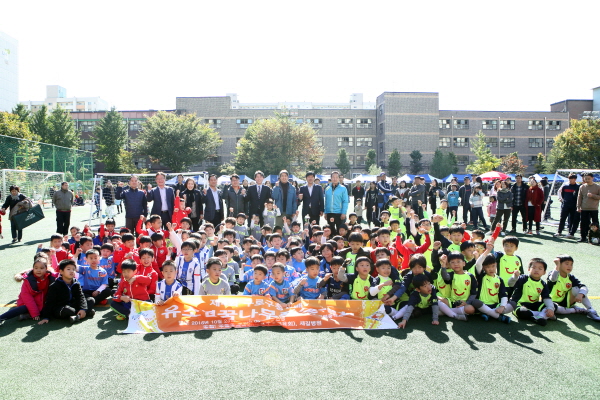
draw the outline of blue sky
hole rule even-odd
[[[551,103],[570,98],[592,98],[591,89],[600,85],[597,18],[600,13],[600,1],[589,1],[417,2],[379,0],[375,2],[323,1],[284,2],[280,1],[170,2],[113,1],[95,2],[68,1],[5,2],[0,13],[0,29],[19,40],[20,100],[42,100],[47,84],[66,86],[68,96],[100,96],[121,110],[144,109],[174,109],[177,96],[222,96],[233,91],[242,103],[288,101],[347,102],[351,93],[364,93],[364,101],[373,101],[382,91],[429,91],[440,92],[440,109],[477,110],[518,110],[547,111]]]

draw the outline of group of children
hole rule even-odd
[[[93,317],[95,305],[109,304],[119,320],[125,320],[130,312],[132,299],[152,302],[161,307],[170,297],[190,295],[244,295],[267,296],[286,307],[300,299],[381,300],[388,315],[403,329],[409,320],[423,314],[431,314],[432,324],[437,325],[441,314],[462,321],[479,312],[484,320],[494,319],[506,323],[511,321],[510,314],[543,325],[558,314],[581,313],[596,321],[600,320],[587,295],[588,288],[572,274],[573,258],[567,255],[558,255],[550,271],[544,259],[534,258],[528,262],[526,275],[523,262],[517,254],[519,239],[513,236],[503,237],[501,252],[493,249],[499,230],[486,240],[485,232],[476,229],[469,234],[463,225],[455,223],[455,209],[448,220],[446,212],[447,202],[443,202],[435,214],[429,216],[423,206],[424,219],[396,198],[392,198],[390,207],[381,213],[381,227],[370,229],[360,225],[356,214],[350,214],[347,223],[334,235],[330,226],[306,225],[302,231],[300,222],[285,220],[284,227],[258,226],[259,220],[253,220],[248,229],[245,215],[227,218],[216,230],[211,223],[203,223],[197,232],[193,232],[191,220],[185,216],[176,224],[163,224],[160,216],[141,217],[136,230],[138,237],[124,228],[117,231],[114,220],[108,219],[95,235],[87,226],[81,231],[73,226],[68,242],[60,234],[51,235],[49,248],[38,248],[32,268],[18,273],[14,279],[23,282],[16,306],[0,316],[0,324],[10,318],[33,319],[42,324],[55,317],[73,321]],[[265,217],[272,223],[277,210],[268,202]]]

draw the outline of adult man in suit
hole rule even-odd
[[[268,199],[270,199],[272,195],[272,190],[268,186],[262,185],[265,177],[263,172],[259,170],[255,172],[254,179],[256,181],[256,185],[249,187],[246,198],[249,205],[249,217],[247,220],[249,227],[254,215],[258,215],[260,219],[260,226],[262,227],[264,223],[263,216],[265,205]]]
[[[209,187],[205,191],[203,200],[205,205],[204,212],[204,219],[208,222],[212,223],[216,229],[219,224],[223,221],[224,217],[223,205],[221,193],[217,190],[217,176],[212,173],[209,177]]]
[[[309,224],[312,224],[315,220],[315,224],[319,224],[320,218],[324,212],[324,199],[323,188],[319,185],[315,184],[315,175],[313,171],[307,172],[305,178],[308,183],[300,188],[299,200],[302,205],[302,213],[303,221],[305,221],[307,215],[309,218]]]
[[[166,179],[166,174],[163,172],[158,172],[155,177],[157,187],[153,189],[151,184],[148,184],[146,198],[148,203],[153,202],[153,203],[150,215],[157,215],[161,216],[163,227],[163,229],[166,229],[166,224],[171,222],[172,215],[174,210],[175,197],[173,188],[169,187],[165,185]]]

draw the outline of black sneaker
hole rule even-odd
[[[73,323],[80,320],[80,316],[78,315],[73,316],[69,317],[69,322],[72,323]]]
[[[535,323],[541,326],[546,326],[547,324],[547,320],[543,318],[536,318],[535,321]]]
[[[25,320],[30,319],[32,318],[29,313],[24,313],[19,315],[18,320],[21,321]]]
[[[96,313],[94,309],[91,309],[86,312],[86,316],[89,318],[94,318],[95,314]]]

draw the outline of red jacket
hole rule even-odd
[[[150,277],[151,281],[148,287],[148,294],[155,294],[157,281],[158,281],[158,275],[154,268],[156,263],[154,261],[152,267],[144,267],[141,263],[137,263],[136,275]]]
[[[137,248],[132,249],[122,246],[114,251],[113,256],[113,261],[115,264],[115,268],[116,272],[121,273],[121,265],[127,253],[132,252],[134,260],[139,266],[140,262]]]
[[[174,210],[172,217],[172,223],[177,224],[177,228],[178,226],[179,228],[181,219],[182,219],[188,216],[191,212],[186,212],[186,208],[182,209],[180,207],[180,197],[176,196],[178,197],[175,197],[175,204],[174,209],[175,209],[179,210],[177,211]]]
[[[120,297],[123,295],[129,296],[130,298],[143,301],[147,301],[150,299],[148,290],[151,283],[151,278],[144,276],[140,275],[136,275],[133,283],[131,284],[124,279],[120,280],[118,287],[113,300],[120,302]]]
[[[399,267],[402,263],[403,262],[402,257],[397,250],[393,243],[389,243],[387,247],[389,250],[391,254],[390,259],[390,261],[393,267],[398,269]],[[371,252],[371,259],[373,263],[376,263],[376,252],[374,248]],[[374,271],[371,275],[375,277],[377,276],[377,272],[375,268]],[[380,243],[377,243],[377,247],[384,247],[378,244]]]
[[[169,236],[169,232],[167,230],[163,230],[161,229],[157,231],[156,232],[150,229],[142,229],[143,220],[139,219],[137,224],[136,227],[136,231],[138,235],[138,244],[139,242],[139,236],[144,235],[149,236],[151,237],[153,233],[162,233],[165,239],[170,237]]]
[[[33,271],[30,271],[27,275],[22,284],[20,293],[17,300],[17,306],[25,305],[32,318],[40,316],[48,290],[49,285],[56,279],[48,272],[43,280],[39,280],[33,275]]]
[[[424,235],[425,239],[425,243],[417,247],[414,251],[408,248],[402,243],[402,239],[399,234],[396,238],[396,247],[397,249],[403,257],[401,269],[409,269],[409,264],[410,258],[413,254],[420,253],[422,254],[429,249],[431,243],[429,234]]]
[[[160,279],[162,280],[163,278],[161,271],[160,273],[160,268],[169,255],[169,249],[165,246],[164,245],[158,249],[155,245],[150,248],[154,251],[155,255],[155,262],[157,266],[156,270]]]
[[[544,200],[544,195],[543,190],[537,186],[527,188],[525,201],[526,221],[533,219],[534,222],[541,222],[541,206]],[[532,216],[528,215],[529,213],[529,202],[531,202],[535,208],[535,214]]]
[[[104,239],[107,238],[110,240],[111,240],[114,235],[119,234],[115,230],[109,231],[105,229],[105,225],[104,224],[100,224],[98,235],[102,243],[104,243]]]

